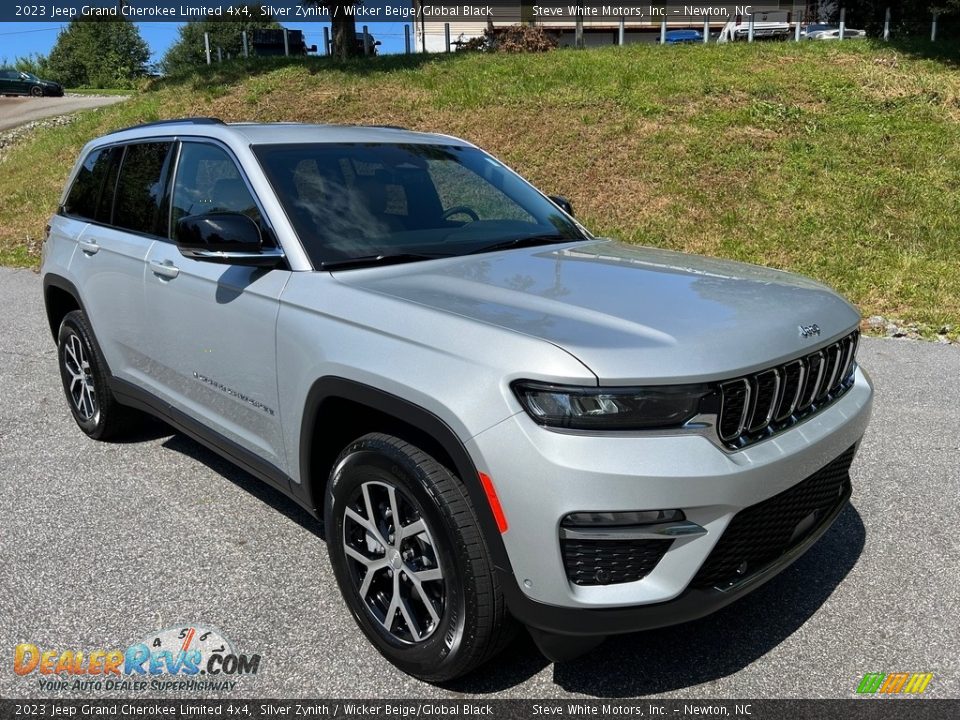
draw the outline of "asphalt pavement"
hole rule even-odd
[[[80,110],[96,108],[112,105],[127,99],[127,96],[98,96],[77,95],[61,97],[0,97],[0,132],[42,118],[67,114]]]
[[[864,339],[860,359],[878,388],[873,420],[853,469],[854,497],[833,528],[794,566],[756,592],[711,617],[682,626],[615,638],[579,661],[554,666],[542,658],[524,633],[503,655],[473,675],[442,689],[402,675],[373,650],[344,609],[327,558],[322,527],[288,500],[185,437],[159,424],[128,443],[91,442],[74,426],[61,392],[53,342],[44,319],[39,279],[32,271],[0,269],[0,618],[0,697],[154,697],[165,694],[41,688],[38,674],[16,676],[10,661],[18,642],[61,651],[123,648],[166,627],[216,627],[240,653],[262,655],[258,674],[242,677],[232,691],[206,697],[348,698],[509,697],[542,699],[573,697],[783,698],[850,697],[865,672],[931,672],[927,696],[960,698],[960,542],[956,527],[960,512],[960,348],[903,340]]]

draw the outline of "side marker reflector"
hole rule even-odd
[[[492,481],[490,477],[484,473],[480,472],[478,474],[486,496],[489,505],[496,521],[498,529],[501,534],[505,533],[508,529],[508,524]]]

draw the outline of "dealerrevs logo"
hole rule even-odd
[[[123,649],[77,649],[45,648],[33,643],[19,643],[14,650],[13,671],[20,676],[37,676],[40,687],[45,690],[93,690],[97,691],[156,690],[220,691],[231,690],[237,685],[236,676],[256,675],[261,665],[261,655],[237,653],[231,643],[216,629],[198,626],[170,628],[153,633]]]

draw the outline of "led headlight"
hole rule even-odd
[[[590,430],[632,430],[679,427],[697,415],[705,398],[714,392],[706,385],[661,386],[618,388],[560,386],[529,381],[517,381],[511,386],[530,417],[540,424],[553,427]]]

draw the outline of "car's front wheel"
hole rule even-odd
[[[44,92],[42,87],[38,86],[32,86],[30,90],[30,95],[34,97],[39,97],[43,96]]]
[[[444,466],[415,446],[389,435],[371,434],[356,440],[340,454],[330,478],[325,508],[328,551],[340,590],[360,628],[386,658],[405,672],[431,682],[445,681],[465,674],[493,656],[512,637],[513,621],[509,618],[488,551],[477,524],[476,514],[461,482]]]
[[[68,312],[61,323],[58,335],[58,359],[63,387],[69,407],[77,424],[84,433],[95,439],[105,440],[118,435],[134,426],[138,414],[133,410],[118,404],[109,387],[106,365],[94,340],[93,332],[85,315],[81,310]]]

